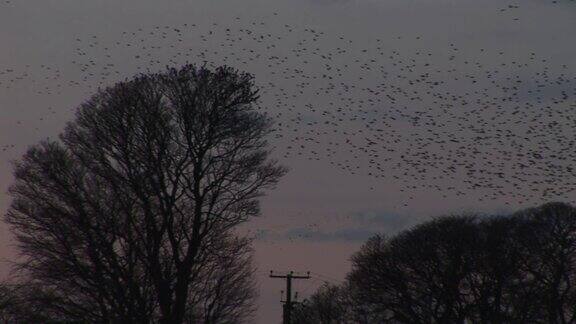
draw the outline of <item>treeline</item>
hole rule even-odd
[[[370,238],[352,258],[352,269],[342,286],[324,285],[305,302],[298,305],[294,315],[296,323],[334,324],[339,323],[568,323],[576,322],[576,207],[562,203],[549,203],[536,208],[526,209],[509,215],[489,216],[477,214],[444,216],[406,230],[392,237],[380,235]]]

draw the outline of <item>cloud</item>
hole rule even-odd
[[[439,213],[431,214],[401,214],[393,212],[373,210],[367,211],[360,211],[352,213],[343,218],[338,219],[335,223],[329,223],[324,226],[312,225],[287,228],[279,230],[261,229],[255,231],[253,237],[260,241],[281,241],[288,240],[322,242],[364,242],[371,237],[378,234],[383,234],[389,236],[393,236],[416,225],[426,221],[435,216],[448,215],[464,215],[473,214],[478,216],[489,215],[496,215],[509,214],[511,211],[505,208],[475,209],[459,208]]]
[[[355,0],[310,0],[311,2],[321,4],[327,5],[336,4],[345,4],[357,1]]]
[[[322,242],[331,241],[354,242],[360,242],[364,241],[378,233],[378,231],[360,228],[348,228],[331,231],[312,230],[307,228],[294,228],[289,230],[285,234],[285,238],[290,239],[299,239],[311,241],[318,241]]]
[[[397,213],[385,211],[361,211],[353,213],[349,216],[350,220],[358,225],[373,228],[377,228],[381,231],[389,234],[397,232],[405,229],[417,222],[416,218],[409,215],[402,215]]]
[[[323,226],[306,226],[294,227],[281,230],[260,229],[253,233],[256,240],[263,241],[274,241],[291,240],[321,242],[363,242],[375,235],[381,233],[392,235],[400,231],[408,228],[412,225],[417,222],[418,217],[412,217],[395,213],[383,211],[363,211],[350,214],[339,220],[337,225],[333,227],[334,223]]]

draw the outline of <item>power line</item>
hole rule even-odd
[[[315,272],[310,272],[313,274],[322,278],[326,281],[332,281],[330,282],[338,284],[342,283],[342,280],[336,279],[330,276],[325,275]]]

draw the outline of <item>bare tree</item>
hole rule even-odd
[[[576,208],[564,203],[549,203],[541,206],[520,211],[512,217],[522,221],[515,234],[519,247],[523,252],[520,261],[520,270],[524,274],[517,304],[526,308],[526,312],[531,313],[541,323],[576,323]],[[531,300],[531,304],[526,302]]]
[[[523,275],[519,265],[524,253],[520,246],[514,233],[522,223],[515,219],[507,216],[494,216],[492,217],[484,217],[478,224],[479,235],[476,248],[474,252],[474,267],[466,277],[465,281],[468,288],[468,294],[467,302],[470,308],[469,319],[474,322],[483,323],[503,323],[520,322],[527,323],[529,319],[534,317],[529,308],[523,307],[516,302],[527,297],[518,295],[522,288]],[[532,302],[525,305],[533,305]]]
[[[371,323],[576,323],[576,208],[562,203],[549,203],[536,208],[526,209],[510,215],[500,216],[448,216],[424,223],[390,238],[379,236],[371,238],[353,258],[353,270],[348,277],[353,304],[356,308],[372,317]]]
[[[4,323],[8,323],[9,322],[14,321],[17,314],[16,306],[18,303],[15,292],[16,288],[12,285],[3,282],[0,286],[0,321]]]
[[[340,324],[349,323],[351,318],[349,301],[347,297],[347,291],[343,285],[342,287],[328,284],[324,284],[311,296],[302,302],[297,304],[294,310],[292,319],[294,323],[303,324]]]
[[[252,251],[250,245],[250,241],[244,238],[231,238],[226,240],[220,239],[211,241],[210,251],[195,272],[197,276],[190,288],[187,312],[187,323],[192,324],[196,323],[211,324],[225,324],[248,323],[253,319],[255,309],[254,302],[256,297],[255,272],[252,261]]]
[[[58,301],[55,295],[39,286],[41,285],[25,284],[4,283],[0,285],[0,321],[3,323],[72,323],[73,321],[68,320],[66,316],[59,311]]]
[[[19,264],[20,271],[58,293],[71,317],[94,321],[183,323],[192,296],[191,290],[205,276],[202,261],[212,259],[210,245],[218,238],[225,237],[237,225],[259,214],[258,198],[286,172],[270,158],[265,137],[271,131],[269,118],[254,109],[258,96],[251,76],[223,66],[213,71],[189,65],[179,69],[169,69],[166,73],[142,75],[99,92],[80,107],[74,121],[69,123],[59,142],[45,141],[31,148],[15,167],[15,182],[9,190],[14,200],[5,218],[16,235],[24,261]]]
[[[382,315],[386,321],[409,323],[461,323],[467,318],[469,309],[466,304],[466,278],[473,266],[473,257],[477,235],[474,218],[453,216],[439,219],[420,225],[391,239],[377,236],[369,240],[361,250],[353,258],[354,269],[349,278],[359,301],[368,305],[376,312]]]

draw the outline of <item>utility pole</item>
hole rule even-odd
[[[270,271],[270,278],[279,278],[286,279],[286,300],[283,306],[283,324],[291,324],[291,314],[293,301],[292,300],[292,279],[310,279],[310,274],[309,270],[305,276],[301,275],[295,275],[293,271],[291,271],[287,274],[283,275],[277,275],[272,271]]]

